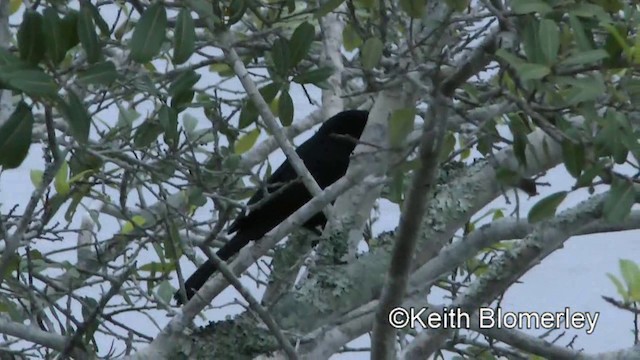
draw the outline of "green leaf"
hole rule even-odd
[[[44,42],[43,22],[42,15],[36,11],[28,9],[24,12],[22,22],[18,29],[17,36],[19,53],[21,59],[32,65],[36,65],[44,58],[46,46]]]
[[[167,24],[167,16],[165,8],[160,2],[155,2],[147,8],[140,18],[134,29],[130,44],[131,54],[131,58],[138,63],[145,63],[150,61],[158,54],[165,39]]]
[[[258,117],[258,111],[253,103],[252,99],[247,98],[244,104],[240,114],[239,123],[239,128],[243,129],[256,121]],[[271,103],[275,98],[279,90],[280,90],[281,84],[277,82],[272,82],[259,89],[260,93],[267,104]]]
[[[417,19],[422,18],[426,5],[426,0],[400,0],[400,5],[401,9],[405,12],[412,18]]]
[[[384,45],[379,38],[372,37],[368,39],[363,45],[361,51],[361,59],[362,65],[365,70],[370,70],[377,66],[381,58],[383,53]]]
[[[548,19],[544,19],[540,21],[539,30],[539,37],[541,49],[546,58],[549,63],[553,63],[556,61],[560,45],[560,38],[559,29],[557,25],[554,21]]]
[[[291,69],[291,55],[288,40],[281,38],[277,38],[274,42],[271,53],[276,73],[281,76],[286,77]]]
[[[21,7],[23,3],[23,1],[21,0],[10,0],[9,5],[9,15],[12,15],[18,11]]]
[[[60,31],[62,32],[62,36],[64,48],[65,53],[72,48],[80,43],[80,39],[78,36],[78,11],[70,9],[64,17],[60,21]]]
[[[189,59],[195,50],[195,41],[196,35],[194,22],[189,10],[187,8],[183,8],[180,12],[177,17],[174,36],[174,41],[173,62],[175,66],[183,63]]]
[[[78,32],[78,22],[79,12],[75,10],[69,10],[65,16],[60,20],[60,25],[63,36],[65,47],[65,51],[67,51],[80,43]]]
[[[168,90],[169,96],[175,97],[182,93],[186,91],[192,91],[193,87],[202,76],[194,71],[194,70],[190,69],[181,73],[172,83]]]
[[[624,280],[627,285],[629,295],[627,301],[631,302],[635,302],[640,301],[640,267],[634,262],[630,260],[626,259],[621,259],[619,262],[620,269]]]
[[[255,107],[250,99],[246,99],[240,113],[238,126],[241,130],[252,124],[257,120],[258,116],[258,111]]]
[[[294,108],[293,103],[288,91],[283,91],[280,96],[278,104],[278,112],[281,124],[284,126],[290,126],[293,120],[294,112]]]
[[[101,49],[97,33],[96,32],[91,9],[90,6],[86,5],[86,2],[82,2],[79,16],[77,18],[77,31],[80,42],[87,56],[87,61],[90,63],[94,63],[99,61],[101,57]]]
[[[363,42],[361,37],[358,34],[355,28],[351,23],[347,23],[343,31],[342,36],[343,44],[344,48],[348,51],[352,51],[357,48],[361,46]]]
[[[43,31],[47,54],[53,63],[58,64],[64,59],[67,50],[67,46],[65,38],[66,34],[64,35],[62,23],[55,8],[53,7],[47,7],[43,13]]]
[[[275,98],[279,91],[281,87],[281,84],[277,82],[272,82],[268,84],[259,89],[260,94],[261,94],[264,100],[267,104],[271,103]]]
[[[443,143],[440,154],[439,155],[439,160],[440,162],[444,162],[450,155],[454,150],[455,148],[456,142],[456,138],[452,132],[448,131],[445,135],[443,139]]]
[[[321,18],[333,11],[341,5],[345,0],[330,0],[323,2],[319,9],[317,11],[315,15],[315,18]]]
[[[79,72],[78,77],[79,82],[85,85],[110,85],[113,81],[117,79],[119,74],[117,73],[115,65],[110,61],[105,61],[103,62],[96,63],[90,66],[85,70]]]
[[[520,58],[504,49],[498,49],[496,52],[496,56],[497,56],[505,61],[511,66],[515,68],[524,64],[524,61]]]
[[[23,162],[27,155],[31,144],[31,138],[34,120],[31,108],[21,101],[16,107],[12,115],[0,127],[0,165],[5,169],[10,169],[17,168]]]
[[[231,0],[229,6],[225,9],[227,17],[226,22],[227,27],[236,23],[241,20],[245,13],[248,7],[246,1],[242,0]]]
[[[97,7],[90,2],[82,2],[82,5],[87,7],[95,23],[100,30],[103,36],[109,36],[110,32],[109,26],[106,22],[102,17]]]
[[[323,67],[305,72],[298,75],[293,78],[292,81],[299,84],[304,84],[311,83],[316,85],[324,81],[330,77],[333,73],[333,69],[330,67]]]
[[[621,296],[626,303],[629,299],[629,295],[627,291],[622,283],[618,278],[613,275],[609,273],[607,273],[607,275],[614,285],[617,291]]]
[[[68,181],[69,168],[67,162],[63,161],[59,169],[54,178],[54,187],[57,193],[63,196],[68,194],[70,191],[70,185]]]
[[[291,67],[295,67],[298,63],[306,57],[313,42],[315,35],[315,30],[314,26],[309,23],[305,21],[298,26],[294,31],[292,35],[290,40],[291,56]]]
[[[539,80],[550,74],[550,68],[544,65],[529,63],[525,63],[527,64],[522,64],[517,67],[516,70],[522,81],[535,80]]]
[[[195,92],[189,89],[177,94],[173,98],[172,96],[171,103],[171,107],[175,109],[180,112],[186,109],[191,103]]]
[[[521,21],[522,31],[522,45],[529,63],[544,64],[546,63],[544,55],[541,48],[541,41],[539,37],[539,32],[540,24],[538,20],[531,16],[523,16]]]
[[[583,144],[579,143],[575,144],[570,141],[566,140],[562,144],[562,149],[564,165],[567,170],[574,178],[578,178],[584,167],[586,161],[585,148]]]
[[[178,135],[177,126],[178,122],[177,118],[177,114],[175,110],[163,104],[159,111],[159,122],[164,130],[166,139],[169,144],[176,145],[178,142]]]
[[[175,264],[168,262],[163,263],[157,262],[153,262],[142,265],[137,269],[141,271],[156,273],[169,273],[176,270],[176,268]]]
[[[260,134],[260,129],[253,129],[253,130],[244,135],[237,140],[234,146],[235,151],[234,152],[235,154],[240,155],[251,149],[256,142]]]
[[[164,254],[166,258],[174,261],[174,262],[178,260],[182,255],[180,243],[180,237],[177,226],[173,221],[169,220],[168,223],[168,229],[167,236],[164,237],[165,240],[163,245],[164,249]]]
[[[58,86],[53,80],[53,78],[39,69],[32,70],[19,70],[5,75],[7,76],[6,80],[10,86],[22,91],[28,95],[33,96],[53,97],[57,95],[58,90]]]
[[[34,187],[38,188],[41,186],[44,173],[42,170],[38,170],[34,169],[30,171],[30,177],[31,181],[34,186]]]
[[[600,96],[606,93],[607,89],[604,80],[600,74],[593,74],[595,75],[578,78],[571,77],[567,78],[558,78],[558,81],[562,81],[571,85],[570,91],[566,94],[566,103],[574,105],[583,102],[587,102],[595,100]]]
[[[91,121],[91,119],[83,103],[73,90],[69,90],[68,97],[68,103],[62,102],[59,105],[61,111],[68,123],[73,136],[79,143],[83,144],[87,142],[89,136]]]
[[[628,215],[635,201],[636,194],[632,183],[624,179],[620,179],[616,177],[613,181],[611,188],[605,201],[603,211],[605,219],[609,222],[619,222],[625,219]]]
[[[549,12],[553,11],[552,7],[545,2],[541,0],[512,0],[511,3],[511,8],[513,12],[519,15],[533,13],[539,13],[540,15],[544,15]]]
[[[404,108],[396,110],[392,113],[389,123],[389,137],[391,146],[394,148],[402,146],[406,138],[411,132],[414,126],[416,111],[415,107],[412,108]]]
[[[121,233],[122,234],[124,235],[129,234],[134,231],[135,228],[142,227],[146,222],[146,221],[144,217],[140,215],[136,215],[132,217],[131,221],[127,221],[122,228]]]
[[[544,198],[539,201],[533,206],[529,212],[528,216],[528,220],[531,224],[536,223],[554,216],[558,207],[567,196],[568,192],[564,191],[560,191],[550,195]]]
[[[609,54],[605,50],[601,49],[597,49],[593,50],[589,50],[580,52],[572,55],[560,62],[560,65],[565,66],[570,66],[591,64],[605,59],[609,57]]]
[[[569,14],[569,24],[571,28],[579,50],[584,51],[588,51],[593,49],[593,40],[591,34],[586,31],[583,26],[581,20],[577,16],[573,14]]]
[[[26,68],[27,65],[21,62],[19,58],[17,57],[7,49],[0,47],[0,66],[4,66],[21,64]]]
[[[157,121],[147,120],[137,128],[134,137],[134,145],[139,148],[143,148],[147,147],[158,138],[159,135],[163,133],[164,129]]]

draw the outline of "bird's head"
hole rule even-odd
[[[340,135],[346,135],[354,138],[359,139],[368,120],[368,111],[358,110],[346,110],[335,115],[323,123],[323,125],[319,128],[318,132]]]

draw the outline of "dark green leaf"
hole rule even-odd
[[[43,28],[43,22],[42,15],[39,13],[28,8],[24,13],[22,22],[19,27],[17,34],[18,46],[21,59],[32,65],[36,65],[44,58],[45,52],[45,46]]]
[[[101,57],[101,49],[97,33],[96,32],[91,9],[87,6],[83,5],[81,7],[80,14],[77,18],[77,31],[80,42],[87,55],[87,61],[90,63],[94,63],[99,61]],[[86,2],[81,3],[85,4]]]
[[[228,6],[226,10],[227,14],[226,25],[229,26],[234,24],[241,20],[247,10],[247,6],[246,1],[242,0],[231,0],[229,7]]]
[[[606,87],[604,80],[600,74],[593,74],[595,75],[579,78],[563,78],[562,80],[571,85],[571,90],[567,93],[566,98],[567,103],[574,105],[583,102],[592,101],[606,93]]]
[[[143,148],[147,147],[158,138],[159,135],[163,133],[164,129],[157,121],[147,120],[137,128],[134,137],[134,142],[135,146],[139,148]]]
[[[75,10],[70,10],[60,21],[60,27],[62,30],[65,48],[65,52],[72,48],[80,43],[80,39],[78,36],[78,12]]]
[[[164,237],[164,254],[167,259],[171,260],[176,261],[181,257],[182,253],[180,243],[180,236],[176,225],[173,220],[168,220],[168,229],[167,236]]]
[[[496,56],[503,59],[504,60],[511,66],[515,68],[516,68],[521,65],[525,62],[520,58],[504,49],[500,49],[496,51]]]
[[[251,100],[247,99],[245,101],[239,116],[239,123],[238,128],[243,129],[254,123],[258,117],[258,112]]]
[[[200,79],[201,75],[197,74],[194,70],[188,70],[183,72],[174,80],[169,88],[168,92],[170,96],[177,96],[182,93],[186,91],[191,91],[196,83]]]
[[[382,41],[378,38],[373,37],[368,39],[363,45],[361,51],[361,59],[362,65],[365,70],[370,70],[377,66],[382,56],[384,47]]]
[[[83,144],[87,142],[89,134],[91,122],[91,119],[83,103],[77,95],[70,89],[68,96],[68,103],[62,102],[59,104],[61,112],[67,121],[73,136],[79,143]]]
[[[281,38],[277,38],[274,42],[271,53],[276,73],[281,76],[286,77],[291,69],[291,57],[288,40]]]
[[[586,161],[585,150],[585,146],[581,143],[574,144],[570,141],[566,140],[562,144],[562,148],[564,164],[567,170],[574,178],[578,178],[584,167]]]
[[[599,61],[603,60],[609,57],[609,54],[605,50],[601,49],[596,49],[594,50],[589,50],[576,53],[563,60],[560,64],[564,66],[584,65],[589,64],[595,63]]]
[[[31,138],[34,119],[30,108],[22,100],[17,106],[12,114],[0,128],[0,165],[5,169],[10,169],[17,168],[23,162],[27,155],[31,144]]]
[[[195,39],[196,35],[194,22],[189,10],[187,8],[183,8],[180,12],[177,17],[174,36],[174,42],[173,61],[174,65],[182,64],[190,58],[194,51],[195,47]]]
[[[570,25],[579,50],[584,51],[592,50],[594,46],[593,45],[593,39],[590,33],[587,32],[583,26],[581,21],[578,17],[573,14],[569,14],[569,23]]]
[[[175,95],[171,100],[171,107],[175,109],[180,112],[186,109],[191,103],[193,99],[194,94],[194,90],[185,90]]]
[[[52,97],[57,95],[58,88],[57,84],[53,81],[53,78],[39,69],[32,70],[20,70],[11,72],[6,79],[9,85],[31,96],[45,96]]]
[[[400,0],[400,6],[403,11],[407,13],[410,17],[415,19],[422,18],[426,5],[426,0]]]
[[[345,0],[330,0],[323,2],[319,9],[317,11],[315,15],[316,18],[321,18],[333,11],[341,5]]]
[[[78,11],[74,10],[70,10],[60,21],[60,25],[63,36],[65,48],[65,52],[72,48],[80,43],[78,32],[78,19],[79,15]]]
[[[552,7],[545,2],[541,0],[515,0],[511,2],[511,8],[513,12],[520,15],[524,14],[533,13],[539,13],[540,15],[544,15],[549,12],[553,11]]]
[[[632,206],[635,202],[635,198],[636,196],[634,187],[632,183],[624,179],[620,179],[616,177],[613,181],[610,191],[605,201],[603,211],[605,219],[610,222],[619,222],[625,219],[628,215]]]
[[[177,118],[177,114],[175,110],[163,104],[159,111],[159,120],[160,124],[164,130],[166,139],[167,142],[172,145],[176,145],[178,141],[178,137],[177,126],[178,123]]]
[[[271,103],[275,98],[277,94],[281,87],[281,83],[273,82],[266,85],[259,89],[259,91],[263,98],[267,104]]]
[[[531,63],[542,64],[546,63],[544,56],[541,49],[541,42],[539,36],[539,21],[534,17],[529,15],[521,16],[522,36],[522,45],[526,55],[526,57]]]
[[[391,146],[395,148],[401,146],[404,142],[409,133],[413,130],[416,112],[416,108],[402,108],[393,112],[389,124],[389,138]]]
[[[64,59],[67,50],[67,46],[63,29],[62,23],[55,8],[53,7],[47,7],[43,13],[43,29],[47,53],[50,59],[56,64],[60,63]]]
[[[533,206],[529,212],[528,217],[529,223],[536,223],[554,216],[558,207],[566,197],[568,193],[565,191],[561,191],[550,195],[544,198],[539,201]]]
[[[283,126],[290,126],[293,120],[294,112],[294,108],[293,103],[288,91],[283,91],[280,96],[278,110],[280,121]]]
[[[18,57],[17,57],[7,49],[0,47],[0,66],[11,65],[19,64],[22,63]]]
[[[155,2],[147,8],[140,18],[134,29],[130,44],[131,54],[131,58],[138,63],[145,63],[151,60],[158,54],[165,39],[167,24],[167,15],[164,6],[159,2]]]
[[[93,3],[86,1],[88,2],[83,2],[83,5],[88,7],[87,8],[89,9],[92,16],[96,25],[97,25],[101,32],[103,36],[109,36],[110,32],[110,30],[109,26],[103,18],[100,13],[97,7],[92,4]]]
[[[302,60],[305,58],[313,42],[315,34],[315,30],[314,26],[309,23],[305,21],[298,26],[295,30],[290,40],[291,54],[291,66],[294,67]]]
[[[109,85],[118,78],[118,74],[115,65],[110,61],[103,61],[89,66],[86,70],[79,72],[78,79],[79,82],[85,85],[93,84],[96,85]]]
[[[296,76],[292,79],[293,82],[301,84],[305,84],[309,83],[316,84],[323,82],[333,74],[333,69],[330,67],[324,67],[312,70],[300,74]]]
[[[516,70],[522,81],[535,80],[539,80],[550,74],[550,68],[544,65],[529,63],[525,63],[527,64],[522,64],[517,67]]]
[[[239,125],[239,129],[243,129],[256,121],[258,116],[258,111],[252,101],[247,97],[240,114]],[[280,90],[281,84],[276,82],[273,82],[266,85],[259,89],[260,93],[267,104],[271,103],[275,98],[279,90]]]
[[[554,21],[548,19],[544,19],[540,21],[539,30],[539,37],[541,44],[540,44],[542,52],[545,56],[548,63],[553,63],[556,61],[560,45],[560,38],[559,29],[557,25]]]

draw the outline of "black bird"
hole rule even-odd
[[[240,215],[229,228],[228,233],[236,233],[232,239],[216,252],[217,256],[226,261],[238,252],[252,240],[258,240],[313,198],[287,159],[283,164],[267,179],[267,189],[269,194],[283,187],[281,191],[271,196],[259,207],[244,215]],[[368,111],[348,110],[337,114],[326,121],[313,136],[298,147],[296,151],[322,190],[340,179],[346,172],[351,155],[362,133],[368,118]],[[216,270],[215,265],[209,260],[185,281],[185,286],[187,299],[191,299],[196,292]],[[325,225],[327,220],[323,213],[319,211],[302,226],[312,230]],[[266,195],[263,190],[259,190],[247,202],[251,205],[263,199]],[[174,297],[178,304],[182,304],[181,294],[177,291]]]

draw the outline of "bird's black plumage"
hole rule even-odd
[[[229,228],[228,233],[236,233],[234,237],[217,252],[218,257],[226,261],[237,253],[252,240],[258,240],[313,198],[302,181],[294,181],[299,177],[287,159],[267,180],[267,189],[270,194],[283,187],[282,191],[270,197],[259,207],[244,215],[239,216]],[[346,172],[351,154],[367,122],[369,112],[357,110],[348,110],[337,114],[326,121],[313,136],[298,147],[296,151],[319,186],[323,189],[340,179]],[[186,294],[189,300],[216,270],[212,261],[207,261],[185,282]],[[326,218],[323,213],[318,212],[302,226],[311,229],[326,225]],[[247,203],[251,205],[265,198],[265,192],[261,190],[253,195]],[[180,305],[181,299],[178,291],[174,296]]]

